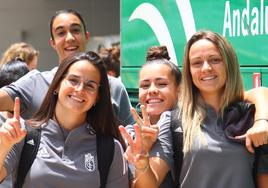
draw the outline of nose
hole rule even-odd
[[[158,89],[155,84],[152,83],[149,88],[148,90],[150,94],[151,93],[156,94],[158,91]]]
[[[74,40],[74,37],[72,33],[71,32],[67,32],[66,41],[69,41]]]
[[[210,71],[212,68],[210,64],[209,64],[207,60],[205,60],[203,64],[202,69],[203,73],[205,71]]]
[[[84,83],[82,82],[78,82],[80,83],[76,85],[75,90],[78,91],[83,91],[84,87]]]

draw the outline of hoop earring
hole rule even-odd
[[[58,95],[58,92],[55,90],[53,93],[53,95]]]

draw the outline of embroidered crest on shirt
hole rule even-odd
[[[95,167],[94,156],[93,156],[89,153],[87,154],[85,154],[85,167],[89,172],[93,172],[95,169]]]

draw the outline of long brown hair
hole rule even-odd
[[[34,115],[32,119],[27,122],[32,125],[39,126],[44,123],[48,122],[48,120],[52,118],[55,112],[55,107],[58,100],[58,95],[54,94],[64,77],[64,76],[68,71],[71,65],[77,62],[82,60],[86,60],[97,68],[100,73],[101,78],[100,82],[99,91],[99,99],[95,106],[88,110],[87,115],[87,121],[92,127],[96,132],[107,136],[111,136],[117,139],[124,145],[124,143],[118,128],[118,122],[115,116],[112,106],[110,95],[109,83],[107,75],[106,70],[100,57],[95,53],[91,51],[88,52],[78,53],[64,59],[60,65],[49,88],[47,93],[41,106],[37,113]]]
[[[205,111],[204,102],[201,98],[198,88],[194,85],[191,74],[190,69],[190,65],[189,54],[191,46],[196,42],[202,39],[205,39],[213,43],[218,49],[223,59],[226,64],[226,81],[221,103],[219,115],[223,115],[224,110],[230,103],[242,100],[244,91],[242,79],[240,73],[238,59],[234,49],[228,41],[223,37],[218,34],[211,31],[199,31],[192,36],[188,42],[185,49],[183,64],[183,69],[182,73],[183,77],[182,88],[181,100],[182,118],[182,123],[184,130],[184,151],[189,151],[189,150],[196,135],[201,135],[201,130],[200,126],[204,119],[206,115]]]

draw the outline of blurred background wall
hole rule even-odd
[[[120,39],[119,35],[120,31],[120,0],[0,0],[0,51],[1,55],[12,43],[24,41],[31,44],[40,52],[38,64],[38,69],[42,71],[50,69],[58,64],[58,60],[56,54],[49,44],[50,33],[49,30],[49,22],[51,17],[57,10],[70,8],[76,10],[81,13],[86,23],[87,29],[91,34],[91,41],[89,42],[88,49],[92,50],[96,50],[99,45],[109,46],[111,43],[118,42]]]

